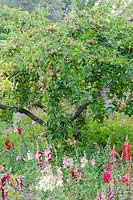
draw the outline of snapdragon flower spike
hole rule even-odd
[[[56,182],[56,186],[64,187],[63,186],[63,173],[60,166],[59,168],[58,166],[57,173]]]
[[[71,158],[66,158],[66,156],[63,160],[63,167],[65,168],[72,167],[73,163],[73,159]]]
[[[0,172],[4,171],[4,166],[2,165],[0,165]]]
[[[39,165],[41,172],[43,169],[43,162],[42,158],[39,158]]]
[[[110,181],[111,176],[109,171],[105,171],[103,175],[103,178],[104,182],[109,183]]]
[[[47,162],[51,162],[52,160],[52,155],[50,150],[49,149],[45,151],[45,161]]]
[[[88,161],[85,156],[81,159],[80,163],[81,161],[81,168],[85,168],[86,164],[87,166]]]
[[[11,146],[9,139],[6,139],[4,144],[5,144],[6,149],[9,150],[10,150]]]
[[[108,199],[111,200],[115,198],[115,196],[112,192],[109,186],[108,193]]]
[[[111,166],[112,165],[108,164],[104,173],[103,174],[103,178],[104,182],[109,183],[111,178],[110,172],[111,168]]]
[[[1,183],[0,190],[2,192],[1,196],[2,195],[1,197],[3,197],[0,199],[5,200],[5,195],[4,186],[6,185],[6,181],[9,180],[10,176],[11,175],[7,174],[3,176],[0,180]]]
[[[106,171],[110,171],[111,169],[111,165],[109,163],[106,168]]]
[[[5,193],[3,188],[1,189],[2,193],[2,200],[5,200]]]
[[[125,161],[126,160],[130,160],[131,156],[131,150],[129,141],[127,140],[122,146],[123,151],[122,155]]]
[[[106,200],[106,196],[102,193],[100,193],[99,196],[97,196],[96,200]]]
[[[41,171],[43,168],[43,164],[42,155],[43,155],[42,151],[38,151],[35,156],[35,157],[39,162],[39,164],[38,164],[40,168]]]
[[[20,178],[20,191],[23,192],[23,185],[24,187],[23,181],[24,183],[24,177],[22,175]]]
[[[43,172],[49,174],[51,173],[51,165],[46,165],[42,171]]]
[[[17,130],[18,135],[21,135],[22,131],[22,128],[20,127],[18,127]]]
[[[129,184],[129,178],[126,174],[126,176],[124,176],[121,178],[121,182],[125,184],[127,186],[129,186],[130,182]]]
[[[42,156],[43,155],[42,151],[38,151],[35,156],[35,157],[38,161]]]
[[[73,179],[75,179],[79,178],[84,179],[85,177],[84,176],[84,172],[78,168],[71,168],[71,175]]]
[[[1,184],[3,188],[6,184],[6,181],[9,180],[10,175],[8,174],[4,175],[1,179]]]

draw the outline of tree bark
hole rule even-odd
[[[16,111],[26,115],[27,116],[33,120],[37,123],[43,126],[45,125],[45,122],[38,117],[36,116],[28,110],[24,108],[20,109],[19,109],[16,107],[6,105],[0,104],[0,109],[6,110],[7,109],[11,110],[12,109],[16,109]]]
[[[14,106],[4,105],[5,104],[0,104],[0,109],[6,110],[7,109],[11,110],[14,109],[18,112],[19,112],[26,115],[27,116],[33,120],[37,123],[43,126],[47,124],[43,121],[43,120],[36,116],[28,110],[24,108],[22,108],[20,109]],[[89,104],[90,103],[85,102],[87,103],[84,103],[78,106],[76,110],[72,115],[71,113],[70,120],[72,121],[79,117],[82,112],[86,109]]]
[[[86,109],[89,104],[90,103],[85,102],[87,103],[84,103],[78,106],[77,110],[72,114],[71,114],[70,118],[72,121],[76,119],[78,116],[79,118],[79,116],[84,110],[85,109]]]

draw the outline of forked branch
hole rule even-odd
[[[86,109],[89,104],[90,103],[85,102],[87,103],[84,103],[78,106],[76,110],[73,114],[71,114],[70,118],[72,121],[79,117],[80,114]]]
[[[18,112],[19,112],[26,115],[27,116],[33,120],[37,123],[43,126],[45,125],[45,122],[38,117],[36,116],[28,110],[24,108],[20,109],[19,109],[15,107],[6,105],[0,104],[0,109],[6,110],[7,109],[11,110],[14,109]]]

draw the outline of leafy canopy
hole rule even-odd
[[[72,106],[88,102],[92,114],[97,118],[103,118],[107,111],[101,92],[108,87],[108,98],[112,99],[113,106],[112,109],[123,111],[132,116],[133,112],[133,99],[132,95],[133,77],[133,64],[132,60],[133,50],[133,31],[131,23],[124,18],[114,15],[110,15],[109,11],[102,7],[97,6],[87,11],[79,11],[70,13],[63,21],[54,24],[50,24],[46,18],[46,14],[43,9],[30,13],[13,9],[1,10],[0,13],[0,75],[1,79],[0,86],[0,98],[1,103],[21,108],[25,107],[30,108],[35,107],[48,108],[48,114],[47,123],[50,133],[68,131],[66,128],[69,122],[69,117],[74,107]],[[124,104],[121,110],[120,106]]]

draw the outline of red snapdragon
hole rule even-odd
[[[104,182],[109,183],[110,181],[111,176],[109,171],[105,171],[103,175],[103,178]]]
[[[103,178],[104,182],[109,183],[111,178],[110,172],[111,168],[111,166],[112,165],[108,164],[105,171],[103,175]]]
[[[9,139],[6,139],[4,144],[5,144],[6,149],[9,150],[10,150],[11,146]]]
[[[125,160],[129,160],[131,157],[131,150],[129,141],[127,140],[122,146],[123,151],[122,155],[124,159]]]
[[[17,130],[18,135],[21,135],[22,131],[22,128],[20,127],[18,127]]]

